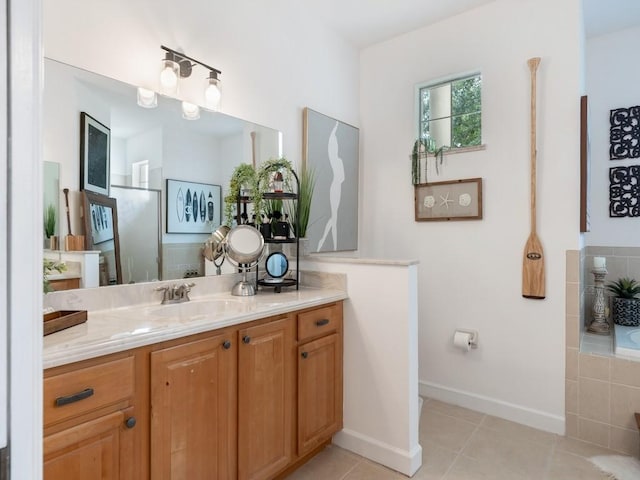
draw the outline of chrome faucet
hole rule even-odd
[[[166,304],[179,303],[186,302],[190,300],[189,295],[188,295],[195,283],[183,283],[185,284],[177,285],[165,286],[156,288],[156,291],[162,291],[163,293],[161,304]]]

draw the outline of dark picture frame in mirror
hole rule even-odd
[[[110,177],[110,129],[106,126],[85,112],[80,112],[80,189],[92,191],[107,196],[109,195]]]
[[[114,284],[122,284],[122,276],[119,239],[118,226],[117,203],[115,199],[90,191],[82,190],[82,202],[83,204],[82,213],[85,236],[85,250],[100,250],[104,259],[102,266],[100,268],[100,286]],[[105,240],[103,235],[94,228],[94,219],[90,212],[110,210],[110,213],[105,213],[105,218],[111,218],[111,222],[109,232],[113,237],[109,240]],[[115,269],[115,275],[113,275],[113,269]]]

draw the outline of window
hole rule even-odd
[[[442,83],[419,87],[419,130],[421,137],[429,141],[429,150],[436,150],[443,146],[454,149],[481,145],[481,74],[477,74]]]
[[[149,188],[149,160],[143,160],[145,161],[135,162],[132,165],[132,186],[140,188]]]

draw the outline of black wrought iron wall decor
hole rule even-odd
[[[610,168],[609,179],[610,177],[610,202],[609,211],[610,217],[640,217],[640,164],[635,166]]]
[[[614,109],[610,111],[610,159],[614,160],[640,157],[640,106],[632,106],[634,107]]]

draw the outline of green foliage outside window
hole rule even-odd
[[[482,80],[480,74],[441,84],[420,88],[419,92],[420,112],[420,130],[421,138],[425,139],[436,148],[446,147],[451,148],[460,148],[481,145],[481,88]]]

